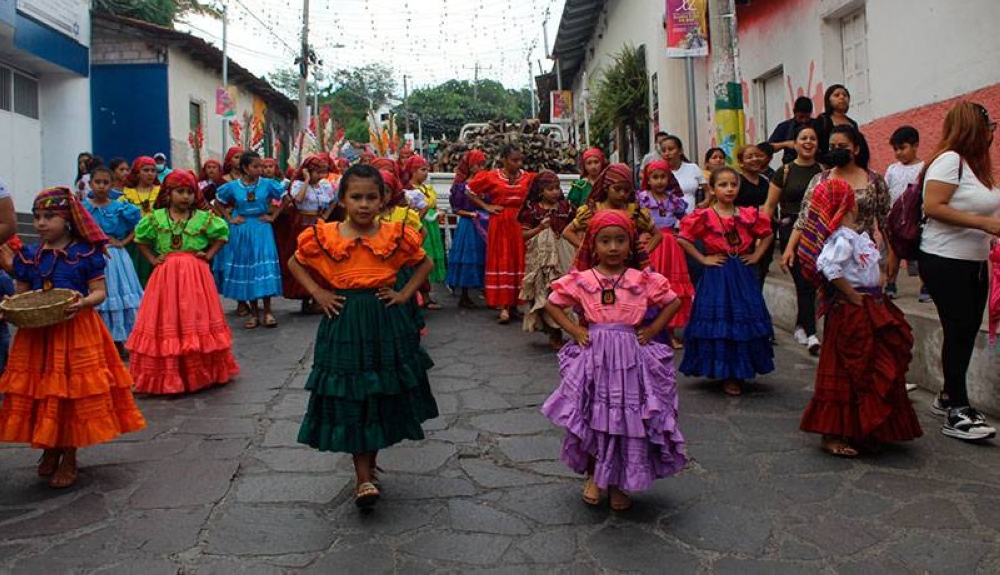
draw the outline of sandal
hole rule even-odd
[[[252,316],[247,319],[243,326],[245,329],[249,330],[256,329],[260,324],[260,319],[256,316]]]
[[[238,304],[236,311],[236,315],[239,317],[244,317],[250,315],[250,308],[248,304],[242,302]]]
[[[428,300],[425,306],[424,305],[425,309],[432,310],[440,310],[443,308],[440,304],[433,300]]]
[[[58,469],[62,455],[62,451],[57,449],[45,449],[39,459],[38,476],[43,478],[50,477],[55,474]]]
[[[498,319],[498,323],[502,325],[507,325],[510,321],[510,313],[505,309],[500,312]]]
[[[601,500],[601,489],[594,483],[592,475],[586,475],[582,496],[583,501],[590,506],[596,506],[600,504]]]
[[[358,486],[355,499],[356,506],[360,508],[368,508],[374,505],[379,498],[380,493],[377,487],[371,482],[365,482]]]
[[[384,472],[384,469],[376,465],[370,466],[370,473],[371,477],[370,482],[372,484],[378,489],[382,488],[380,482],[378,475],[380,472]]]
[[[846,458],[855,458],[859,454],[857,450],[846,442],[841,439],[829,437],[824,437],[821,441],[821,448],[827,453],[834,456]]]
[[[611,487],[610,491],[611,509],[614,511],[625,511],[630,509],[632,502],[628,495],[623,491],[617,487]]]
[[[274,328],[278,326],[278,322],[272,313],[265,313],[262,324],[266,328]]]
[[[723,390],[727,395],[732,396],[740,396],[742,393],[742,386],[740,382],[736,380],[726,380],[723,384]]]
[[[47,483],[51,488],[58,489],[63,489],[71,487],[77,482],[78,476],[78,467],[74,464],[72,468],[68,470],[63,467],[62,461],[59,468]]]
[[[670,346],[675,350],[680,350],[684,349],[684,345],[683,341],[673,337],[671,337],[670,342]]]

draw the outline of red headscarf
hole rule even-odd
[[[471,168],[476,165],[485,163],[487,158],[484,152],[474,149],[466,153],[459,162],[455,170],[455,177],[452,185],[465,183],[470,176]]]
[[[594,184],[592,192],[588,198],[587,203],[593,208],[596,204],[607,200],[607,193],[610,186],[615,184],[628,186],[632,193],[628,201],[633,203],[635,194],[633,177],[631,168],[627,164],[618,163],[610,165],[601,172]]]
[[[580,271],[590,269],[599,263],[596,251],[595,241],[597,233],[601,230],[608,227],[619,227],[625,230],[628,236],[630,244],[630,252],[626,262],[628,266],[637,269],[642,269],[640,251],[636,245],[636,226],[626,212],[615,210],[602,210],[595,213],[589,222],[585,237],[577,254],[574,264],[574,268]]]
[[[816,261],[824,245],[832,234],[841,224],[845,215],[853,210],[856,203],[855,191],[847,181],[838,178],[822,181],[814,188],[812,198],[804,217],[800,240],[797,250],[797,256],[803,277],[820,286],[820,304],[819,315],[823,315],[830,301],[830,292],[826,288],[827,283],[816,268]]]
[[[373,153],[367,150],[365,150],[360,153],[359,158],[359,163],[364,164],[370,164],[377,158]]]
[[[592,157],[596,157],[600,160],[602,172],[607,166],[607,161],[602,151],[597,148],[590,148],[583,152],[580,161],[580,170],[581,178],[586,178],[588,174],[585,167],[586,160]]]
[[[407,202],[405,196],[403,186],[396,174],[388,170],[380,170],[386,189],[391,192],[389,205],[398,206],[406,206]]]
[[[227,174],[238,167],[233,163],[238,162],[239,155],[243,153],[244,149],[242,147],[234,146],[227,151],[223,165],[225,174]]]
[[[386,158],[378,157],[371,160],[370,165],[375,168],[381,171],[389,171],[398,177],[400,173],[399,164],[394,160],[390,158]]]
[[[167,175],[161,185],[159,193],[154,204],[154,209],[168,208],[170,204],[170,193],[174,190],[184,188],[190,189],[194,194],[194,200],[192,204],[195,209],[207,209],[207,204],[201,191],[196,177],[191,171],[183,169],[174,169],[171,173]]]
[[[312,172],[322,168],[329,170],[329,164],[327,154],[315,154],[305,159],[296,171],[292,179],[296,181],[305,181],[304,170],[308,170]]]
[[[90,214],[83,206],[70,189],[65,187],[53,187],[41,191],[36,197],[33,204],[32,212],[53,212],[69,222],[73,233],[86,242],[102,248],[108,242],[108,238]]]
[[[156,167],[155,160],[149,156],[140,156],[133,161],[129,174],[126,177],[126,186],[133,188],[139,185],[139,175],[142,168],[148,166]]]
[[[655,160],[648,163],[642,175],[641,189],[645,190],[649,190],[649,180],[651,173],[658,170],[666,172],[668,178],[668,182],[666,190],[668,194],[672,194],[678,196],[683,196],[683,191],[680,186],[673,173],[668,162],[664,160]]]
[[[198,177],[200,182],[209,180],[207,173],[207,166],[213,165],[217,167],[219,172],[217,178],[211,181],[217,186],[220,186],[226,183],[223,177],[225,173],[221,162],[214,159],[210,159],[204,162]]]
[[[261,162],[262,168],[268,166],[273,166],[277,175],[276,179],[280,182],[281,172],[279,163],[277,159],[271,158],[263,158]]]
[[[422,156],[416,155],[410,155],[402,165],[401,181],[404,186],[408,186],[417,170],[428,165],[427,161]]]
[[[345,172],[350,166],[350,162],[345,158],[337,158],[335,162],[339,172],[341,173]]]

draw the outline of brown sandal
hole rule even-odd
[[[356,506],[360,508],[368,508],[374,505],[379,498],[380,493],[377,487],[371,482],[364,482],[358,486],[355,499]]]
[[[727,395],[732,396],[740,396],[742,393],[742,386],[740,382],[736,380],[726,380],[723,384],[723,390]]]
[[[251,311],[249,305],[245,303],[239,303],[236,310],[236,315],[239,317],[245,317],[250,315]]]
[[[266,328],[274,328],[278,326],[278,322],[272,313],[264,314],[262,325]]]
[[[511,317],[510,313],[506,310],[501,311],[498,318],[498,324],[505,325],[509,324]]]
[[[614,486],[610,488],[610,506],[613,511],[625,511],[630,509],[632,503],[631,500],[626,493],[617,487]]]
[[[860,453],[853,447],[841,439],[824,437],[821,441],[821,447],[824,452],[837,457],[850,458],[856,458]]]
[[[65,463],[60,461],[60,467],[49,480],[48,484],[51,488],[58,489],[63,489],[71,487],[77,482],[78,476],[78,469],[76,465],[73,466],[71,470],[64,470],[63,467]]]
[[[601,500],[601,489],[593,482],[593,476],[587,474],[585,481],[582,496],[583,501],[590,506],[596,506],[600,504]]]
[[[260,319],[256,316],[252,316],[247,319],[243,326],[245,329],[250,330],[258,328],[260,325]]]

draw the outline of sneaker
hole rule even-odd
[[[910,393],[918,389],[920,387],[916,384],[910,383],[905,383],[905,389],[907,393]]]
[[[947,436],[965,440],[981,440],[994,438],[997,430],[987,424],[985,418],[976,410],[968,405],[963,407],[950,409],[947,417],[942,427],[942,433]]]
[[[943,417],[947,416],[950,407],[947,401],[942,399],[941,395],[939,394],[935,396],[934,400],[929,408],[929,413],[934,416]]]
[[[922,286],[917,300],[921,303],[928,303],[933,301],[933,300],[926,286]]]
[[[818,338],[814,335],[807,337],[806,345],[811,356],[818,356],[820,352],[821,348],[821,344]]]
[[[804,346],[807,345],[807,336],[805,331],[801,326],[797,326],[793,333],[793,337],[797,343]]]
[[[897,299],[898,295],[897,287],[895,283],[887,283],[884,293],[891,301]]]

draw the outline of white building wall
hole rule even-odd
[[[39,79],[41,130],[41,149],[45,151],[40,163],[42,186],[72,185],[76,174],[76,158],[81,151],[90,151],[92,147],[91,98],[90,78],[67,74],[44,74]]]
[[[168,56],[168,80],[171,150],[172,167],[177,167],[195,170],[193,153],[188,143],[190,129],[189,102],[194,101],[201,103],[205,139],[202,155],[202,161],[211,158],[221,159],[225,152],[222,148],[223,123],[221,118],[215,114],[215,90],[222,84],[218,73],[193,60],[182,51],[171,47]],[[236,117],[242,124],[244,112],[253,112],[253,94],[239,88],[237,99],[237,110]],[[226,132],[226,148],[233,145],[232,137]]]

